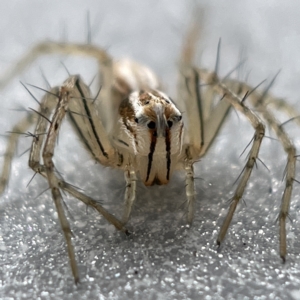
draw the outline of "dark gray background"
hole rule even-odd
[[[139,184],[137,202],[128,226],[134,234],[128,238],[119,233],[96,213],[70,198],[65,197],[71,221],[82,284],[74,286],[65,248],[65,244],[49,192],[35,198],[48,186],[38,175],[26,189],[26,186],[33,174],[27,165],[28,154],[14,160],[11,182],[0,203],[0,299],[128,299],[300,299],[299,230],[299,186],[295,186],[288,229],[288,250],[287,263],[282,265],[278,253],[278,230],[276,221],[283,189],[282,176],[285,164],[285,156],[279,143],[268,139],[264,140],[260,157],[269,168],[269,173],[260,163],[253,175],[221,251],[217,251],[215,241],[235,187],[233,183],[243,168],[245,157],[238,157],[253,135],[251,127],[243,117],[232,112],[208,155],[196,165],[197,211],[193,227],[189,230],[185,224],[184,212],[180,206],[185,201],[184,174],[176,174],[168,186],[146,188]],[[160,77],[170,95],[176,99],[176,65],[184,32],[191,19],[191,10],[196,1],[83,1],[11,1],[0,1],[0,75],[36,43],[43,40],[67,40],[81,42],[86,41],[86,12],[90,12],[94,43],[107,49],[116,58],[127,56],[149,65]],[[221,74],[225,74],[238,63],[241,48],[248,59],[245,71],[250,71],[249,82],[254,86],[266,78],[271,79],[278,70],[283,69],[271,92],[299,107],[300,32],[299,5],[295,5],[296,1],[199,1],[204,12],[203,38],[200,44],[201,66],[213,69],[218,39],[222,36]],[[84,189],[86,193],[102,201],[109,210],[117,215],[121,215],[124,189],[123,173],[93,164],[66,123],[60,135],[56,159],[57,166],[67,180]],[[54,56],[40,59],[14,80],[1,94],[1,133],[9,130],[24,114],[9,109],[37,106],[18,81],[46,87],[41,74],[41,69],[52,85],[60,84],[67,76],[61,61],[66,65],[71,73],[80,73],[88,83],[96,73],[94,61]],[[285,127],[295,139],[296,147],[300,148],[299,129],[291,123]],[[30,139],[22,137],[18,150],[18,155],[30,146]],[[6,140],[1,138],[0,151],[4,152]],[[32,90],[37,97],[42,97],[42,92]],[[286,116],[279,114],[280,120],[287,120]]]

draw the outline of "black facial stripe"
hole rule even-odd
[[[98,145],[104,157],[108,158],[108,155],[104,149],[104,148],[96,131],[96,130],[95,126],[91,117],[91,114],[86,100],[83,92],[79,84],[78,79],[76,82],[76,87],[77,87],[80,94],[81,94],[82,100],[84,106],[85,112],[88,117],[88,120],[90,124],[94,135],[96,139]]]
[[[170,173],[171,157],[171,134],[170,129],[166,129],[166,136],[165,140],[166,146],[166,160],[167,166],[166,164],[167,170],[167,175],[166,177],[168,181],[169,179]]]
[[[127,121],[125,117],[124,116],[122,120],[123,122],[123,123],[126,128],[133,136],[136,147],[138,144],[136,133],[135,131]]]
[[[183,124],[181,124],[179,135],[179,140],[181,144],[182,133],[183,131]]]
[[[120,139],[117,140],[117,141],[122,144],[128,147],[129,147],[129,144],[124,141]]]
[[[148,155],[148,165],[147,172],[146,183],[149,179],[149,177],[152,165],[153,158],[153,154],[155,150],[157,138],[157,134],[156,130],[152,130],[154,131],[151,131],[151,138],[150,151]]]

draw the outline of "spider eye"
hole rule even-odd
[[[139,119],[137,118],[135,118],[135,122],[138,123],[139,123]]]
[[[171,128],[173,124],[173,122],[169,120],[168,122],[167,120],[168,127]]]
[[[150,121],[147,125],[149,129],[155,129],[156,125],[157,124],[153,121]]]

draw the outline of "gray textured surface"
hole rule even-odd
[[[293,221],[288,228],[288,255],[286,264],[282,265],[278,255],[278,231],[276,222],[283,186],[281,179],[286,159],[279,143],[265,139],[260,156],[270,169],[269,174],[261,165],[255,170],[244,197],[246,205],[241,204],[221,251],[217,251],[215,241],[234,188],[232,184],[242,169],[244,160],[238,156],[252,137],[252,130],[245,120],[233,113],[208,155],[196,165],[197,207],[195,222],[191,229],[186,228],[182,211],[179,207],[185,199],[183,174],[176,175],[168,186],[147,189],[140,184],[138,190],[138,200],[129,225],[134,234],[128,238],[117,232],[99,216],[73,199],[66,199],[73,231],[82,284],[74,287],[65,249],[65,243],[59,227],[53,203],[48,192],[36,199],[35,197],[47,187],[42,178],[36,177],[27,189],[26,186],[33,173],[27,168],[27,155],[14,159],[12,180],[0,203],[0,299],[198,299],[300,299],[299,230],[299,186],[295,187],[290,217]],[[184,31],[190,19],[190,1],[84,1],[19,1],[10,0],[0,2],[0,74],[36,43],[42,40],[60,40],[65,30],[70,41],[85,41],[86,32],[86,11],[90,10],[92,22],[98,28],[93,41],[105,47],[116,57],[127,55],[151,66],[162,78],[170,94],[175,97],[176,61]],[[202,61],[206,67],[213,68],[218,39],[222,36],[223,46],[221,58],[223,75],[238,62],[239,49],[244,48],[248,57],[247,70],[251,70],[249,81],[254,85],[266,78],[270,78],[282,67],[281,75],[271,91],[280,97],[285,97],[292,103],[297,104],[299,93],[300,6],[295,6],[295,1],[210,1],[210,5],[204,4],[206,17]],[[123,175],[116,171],[94,165],[66,125],[60,136],[56,162],[67,180],[85,189],[86,193],[104,201],[106,207],[117,215],[121,214],[124,186]],[[67,75],[59,61],[64,61],[71,73],[81,73],[88,83],[96,72],[92,64],[82,65],[82,59],[54,58],[45,57],[39,60],[1,92],[1,133],[8,130],[23,115],[8,108],[35,106],[34,102],[19,84],[19,80],[37,85],[43,85],[40,67],[52,85],[61,83]],[[291,123],[286,127],[296,139],[296,144],[299,150],[299,129]],[[30,141],[22,137],[18,153],[29,147]],[[0,151],[4,151],[5,139],[1,138]],[[34,91],[39,98],[41,93]]]

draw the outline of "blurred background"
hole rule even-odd
[[[226,239],[219,251],[216,246],[216,238],[235,188],[233,184],[243,168],[246,156],[239,157],[253,135],[253,130],[245,118],[233,110],[209,152],[195,167],[196,171],[197,209],[192,229],[186,226],[183,205],[185,198],[184,174],[178,173],[167,186],[145,188],[142,184],[138,185],[137,201],[128,226],[132,233],[130,237],[123,236],[97,214],[65,194],[66,209],[74,235],[74,242],[82,283],[75,288],[68,261],[64,239],[61,233],[52,199],[44,179],[36,176],[27,188],[33,173],[28,166],[28,154],[20,155],[30,147],[30,138],[21,137],[13,165],[10,183],[0,202],[0,299],[230,299],[300,299],[299,233],[299,186],[294,185],[288,230],[288,253],[286,265],[281,263],[278,253],[278,227],[277,218],[284,185],[282,177],[286,161],[285,155],[279,142],[269,139],[264,139],[260,157],[268,167],[269,171],[261,164],[255,169]],[[220,75],[226,75],[244,56],[247,60],[243,70],[250,84],[255,86],[266,78],[269,82],[277,72],[281,71],[271,91],[275,96],[285,99],[300,111],[299,92],[300,5],[293,1],[220,1],[181,1],[177,0],[145,1],[116,0],[88,1],[18,1],[12,0],[0,2],[0,77],[37,43],[46,40],[86,43],[88,34],[87,17],[89,13],[93,43],[107,50],[114,58],[130,57],[151,67],[162,81],[167,93],[176,100],[177,65],[183,39],[195,11],[199,13],[202,34],[196,60],[202,68],[214,69],[218,40],[222,39],[220,62]],[[81,188],[89,195],[102,201],[104,206],[117,216],[121,216],[125,184],[122,172],[105,168],[92,161],[66,121],[60,133],[55,159],[56,166],[67,181]],[[37,105],[19,81],[47,88],[46,80],[53,86],[61,84],[68,76],[62,62],[72,74],[79,74],[89,83],[98,71],[93,59],[50,55],[38,59],[0,92],[0,126],[2,135],[26,115],[22,110],[31,107],[37,109]],[[300,149],[299,128],[291,122],[284,127]],[[1,136],[0,153],[4,153],[7,139]],[[39,100],[44,92],[30,88]],[[281,122],[290,118],[279,112],[277,116]],[[275,137],[273,133],[267,129],[267,136]]]

